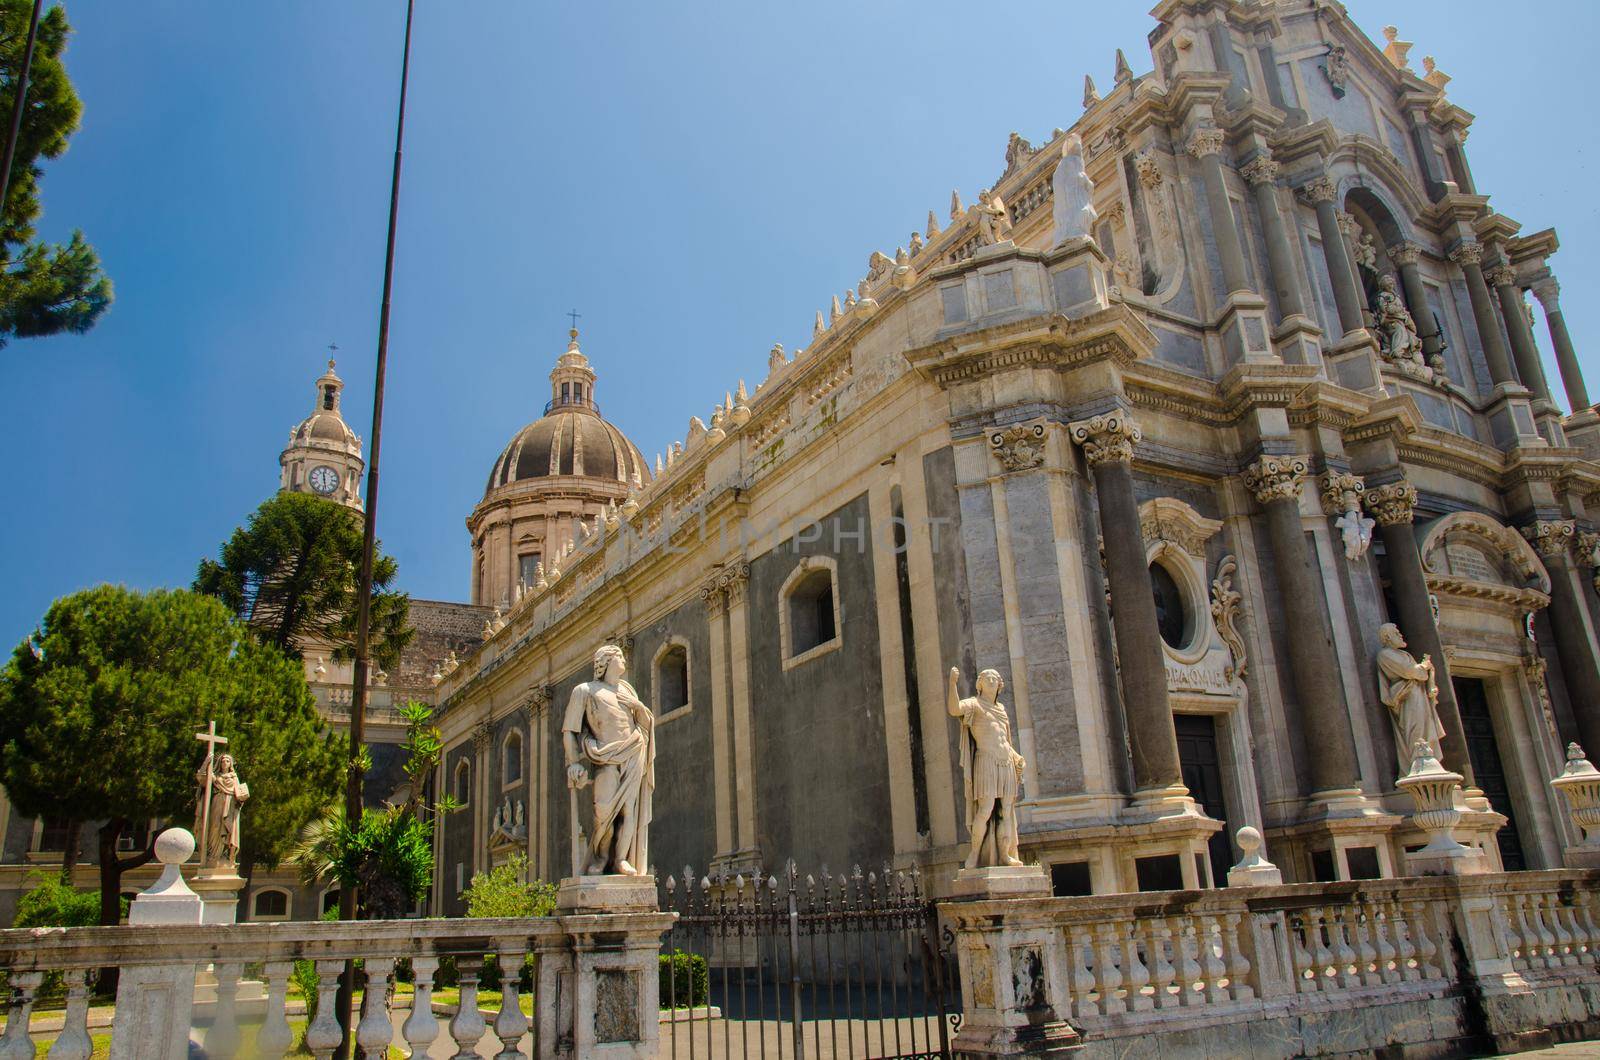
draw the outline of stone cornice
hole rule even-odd
[[[1066,370],[1085,364],[1105,360],[1124,366],[1153,353],[1157,339],[1133,310],[1120,302],[1106,309],[1078,319],[1052,313],[962,334],[905,352],[911,366],[939,386],[946,389],[1001,371],[1027,367]]]

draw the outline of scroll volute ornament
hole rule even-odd
[[[1301,482],[1309,468],[1307,458],[1298,455],[1282,456],[1265,455],[1244,470],[1243,481],[1258,502],[1263,505],[1279,500],[1287,499],[1292,500],[1298,497]]]
[[[1042,424],[1016,425],[991,432],[989,438],[991,449],[1003,469],[1009,473],[1035,468],[1043,464],[1046,435],[1046,427]]]
[[[1576,533],[1576,523],[1572,520],[1556,520],[1554,521],[1540,521],[1521,528],[1522,533],[1544,559],[1552,559],[1562,555],[1573,544]]]
[[[1418,496],[1415,487],[1406,481],[1402,480],[1380,486],[1369,488],[1365,493],[1365,502],[1380,526],[1388,526],[1413,522]]]
[[[1124,412],[1119,410],[1069,424],[1069,433],[1073,441],[1084,449],[1086,461],[1091,468],[1106,462],[1132,462],[1133,446],[1142,440],[1142,429]]]

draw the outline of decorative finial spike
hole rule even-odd
[[[964,215],[965,209],[962,204],[958,190],[953,190],[951,198],[950,217],[951,221],[957,221]]]
[[[1084,78],[1084,84],[1083,105],[1086,110],[1099,102],[1101,98],[1099,94],[1091,75],[1086,74]]]
[[[927,237],[930,241],[938,235],[940,231],[940,227],[937,221],[934,210],[930,209],[928,215],[926,226],[925,225]]]
[[[1133,76],[1130,66],[1123,50],[1119,48],[1116,52],[1114,81],[1118,86],[1132,80]]]

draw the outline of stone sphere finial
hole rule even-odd
[[[1261,833],[1255,827],[1246,825],[1236,831],[1236,840],[1240,849],[1247,860],[1253,857],[1262,846],[1263,840]]]
[[[193,855],[196,849],[196,840],[191,832],[181,827],[165,829],[154,841],[154,852],[156,860],[164,865],[181,865]]]

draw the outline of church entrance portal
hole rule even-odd
[[[1462,719],[1469,757],[1476,780],[1494,810],[1507,818],[1507,824],[1496,834],[1502,862],[1506,871],[1524,870],[1526,863],[1508,783],[1495,735],[1484,681],[1475,678],[1453,677],[1452,682]]]
[[[1176,714],[1174,720],[1183,782],[1194,799],[1208,816],[1223,822],[1224,827],[1209,838],[1209,848],[1214,886],[1222,886],[1232,862],[1222,775],[1217,742],[1216,720],[1212,715]]]

